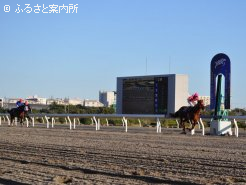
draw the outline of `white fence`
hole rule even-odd
[[[93,123],[95,123],[96,127],[96,130],[100,130],[100,126],[101,126],[100,120],[101,118],[105,118],[108,126],[108,119],[106,118],[120,118],[122,119],[122,123],[125,128],[126,133],[128,130],[128,119],[131,118],[139,119],[140,118],[146,119],[149,118],[156,119],[156,121],[157,133],[161,133],[161,124],[160,120],[165,118],[165,115],[146,115],[126,114],[29,114],[32,120],[32,124],[34,128],[35,123],[35,119],[33,118],[40,118],[43,120],[43,124],[46,120],[47,128],[50,128],[50,123],[49,119],[51,119],[51,126],[53,129],[55,122],[55,118],[65,118],[65,121],[69,123],[70,129],[70,130],[75,129],[76,129],[76,119],[79,124],[79,119],[77,118],[91,118]],[[6,118],[9,126],[11,123],[10,124],[9,114],[0,114],[0,126],[1,124],[1,120]],[[29,127],[29,121],[26,117],[27,127]],[[141,121],[139,120],[140,125],[141,125]]]
[[[101,126],[100,120],[101,118],[105,118],[108,126],[108,119],[106,118],[120,118],[122,119],[122,123],[125,128],[125,132],[129,131],[128,130],[128,119],[138,119],[140,125],[141,127],[141,123],[140,118],[145,119],[149,118],[154,119],[156,119],[156,131],[157,133],[161,133],[161,120],[168,119],[165,115],[152,115],[132,114],[30,114],[31,119],[33,128],[35,125],[35,118],[41,118],[43,122],[47,124],[47,128],[50,128],[50,124],[51,124],[51,128],[54,128],[55,120],[55,118],[65,118],[66,123],[69,123],[69,126],[70,130],[75,129],[76,129],[76,119],[79,124],[79,118],[91,118],[92,122],[95,123],[96,129],[96,130],[100,130],[100,126]],[[233,120],[233,122],[235,126],[235,134],[237,138],[238,136],[238,128],[236,119],[239,120],[246,120],[246,116],[225,116],[227,117],[222,117],[224,118]],[[0,126],[2,123],[2,119],[8,122],[8,125],[12,124],[10,123],[9,114],[6,114],[0,113]],[[202,135],[205,135],[205,130],[204,125],[202,119],[200,119],[198,123],[200,129],[202,129]],[[202,118],[209,119],[212,117],[206,116],[202,116]],[[29,127],[29,120],[26,118],[27,127]],[[177,126],[179,129],[179,123],[177,120]],[[15,120],[15,124],[17,124],[17,120]],[[191,134],[194,134],[194,130],[193,130]]]

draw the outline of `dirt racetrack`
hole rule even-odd
[[[128,128],[128,133],[124,133],[124,128],[120,127],[101,127],[101,131],[95,131],[95,126],[80,126],[75,130],[69,130],[67,125],[57,126],[52,129],[48,129],[42,124],[38,125],[34,128],[29,128],[17,126],[9,127],[5,124],[0,126],[0,184],[92,184],[188,184],[246,184],[246,135],[245,131],[240,131],[239,138],[226,136],[222,137],[212,136],[201,136],[200,131],[194,136],[180,134],[181,129],[162,129],[162,133],[157,134],[155,128],[136,128],[132,127]]]

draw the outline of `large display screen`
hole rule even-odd
[[[123,82],[122,113],[125,114],[163,114],[167,113],[168,88],[168,78],[166,77],[147,77],[149,78],[143,77],[145,78],[136,78],[124,79]]]

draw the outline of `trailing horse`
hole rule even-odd
[[[180,120],[180,124],[183,128],[183,133],[185,133],[186,135],[185,128],[185,122],[191,123],[193,127],[189,128],[190,131],[194,129],[195,126],[198,122],[200,118],[200,113],[205,107],[203,101],[204,100],[198,100],[198,102],[194,107],[190,106],[182,106],[178,111],[173,114],[170,114],[171,117],[179,118]]]
[[[10,121],[13,126],[14,117],[15,118],[16,118],[20,120],[20,124],[23,126],[24,125],[23,121],[25,117],[25,105],[22,105],[16,108],[12,108],[12,109],[8,111],[10,115]]]

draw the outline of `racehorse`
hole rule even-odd
[[[198,122],[200,118],[200,113],[202,109],[203,111],[205,107],[203,101],[204,100],[198,100],[198,102],[194,107],[190,106],[182,106],[178,111],[173,114],[169,114],[171,115],[171,117],[179,118],[180,120],[180,124],[183,128],[183,132],[182,133],[186,134],[185,129],[185,122],[191,123],[192,127],[187,129],[190,131],[193,130],[195,126]]]
[[[20,120],[21,127],[22,126],[24,125],[23,121],[25,117],[25,111],[24,113],[25,107],[25,105],[22,105],[16,108],[13,108],[9,111],[8,111],[10,114],[10,121],[13,126],[13,122],[14,118],[16,118]]]

